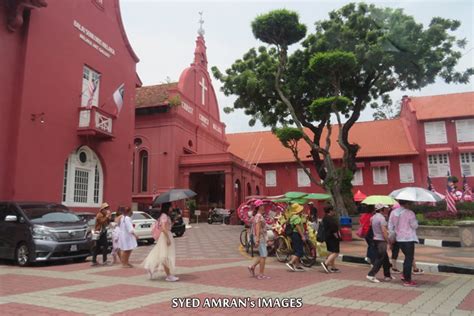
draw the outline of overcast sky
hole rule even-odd
[[[328,18],[328,13],[350,2],[348,1],[323,1],[319,0],[307,1],[192,1],[132,0],[121,0],[121,11],[127,34],[134,50],[141,60],[136,69],[144,85],[164,83],[168,80],[177,81],[182,71],[192,63],[198,27],[199,11],[203,12],[205,36],[209,68],[216,66],[222,71],[230,67],[236,59],[241,58],[250,48],[264,45],[253,37],[250,24],[256,16],[274,9],[284,8],[298,12],[302,23],[306,24],[309,33],[314,33],[314,22]],[[402,1],[366,1],[381,6],[401,8],[408,14],[414,16],[417,21],[427,26],[433,16],[461,20],[461,26],[454,34],[460,38],[466,38],[468,42],[458,69],[474,66],[474,38],[473,34],[474,6],[472,0],[406,0]],[[220,83],[212,77],[221,111],[221,120],[227,125],[226,132],[255,131],[263,129],[258,122],[253,128],[248,126],[249,117],[238,111],[228,114],[223,113],[222,109],[233,104],[235,97],[226,97],[220,90]],[[474,90],[474,84],[462,85],[449,85],[438,82],[418,91],[399,91],[392,93],[392,98],[397,101],[405,94],[412,96],[443,94]],[[366,110],[362,115],[360,121],[372,120],[372,110]]]

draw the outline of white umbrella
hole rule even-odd
[[[402,200],[418,202],[438,202],[443,199],[435,193],[426,189],[418,187],[404,187],[406,188],[399,189],[391,192],[389,195],[390,196],[397,200]]]

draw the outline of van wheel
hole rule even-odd
[[[29,265],[30,261],[30,253],[28,248],[26,244],[24,243],[22,243],[18,245],[18,246],[15,253],[15,259],[17,264],[22,267]]]

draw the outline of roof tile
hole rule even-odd
[[[474,116],[474,92],[465,92],[463,93],[458,93],[441,95],[417,97],[410,97],[410,105],[416,112],[416,116],[418,120],[428,120],[444,118],[462,117],[469,116]]]
[[[357,143],[362,147],[357,156],[361,158],[376,157],[383,157],[409,155],[414,155],[418,153],[410,141],[409,137],[401,119],[395,119],[391,120],[382,120],[356,123],[352,128],[350,134],[350,141]],[[248,161],[253,160],[253,164],[261,157],[259,163],[270,163],[294,161],[291,151],[283,146],[275,135],[268,131],[263,131],[259,132],[254,132],[227,134],[227,139],[230,144],[229,151],[238,156]],[[333,159],[342,159],[342,149],[337,145],[337,138],[338,130],[336,125],[333,125],[333,130],[331,136],[331,147],[330,151]],[[302,140],[300,143],[300,152],[299,157],[303,160],[310,160],[308,156],[310,153],[308,145]],[[325,143],[326,130],[324,130],[322,138],[322,147]],[[312,138],[312,133],[306,129],[307,134]]]
[[[158,106],[163,105],[168,100],[169,94],[169,90],[177,88],[178,84],[177,82],[173,82],[175,83],[162,84],[150,86],[147,86],[136,89],[136,108],[140,108]]]

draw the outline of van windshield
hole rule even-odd
[[[39,208],[22,208],[25,214],[31,222],[37,224],[58,222],[67,223],[78,222],[82,220],[79,217],[73,213],[68,211],[61,208],[48,208],[43,207]]]

